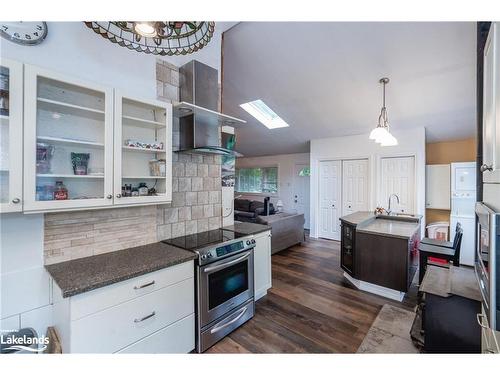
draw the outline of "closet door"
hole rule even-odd
[[[319,186],[319,237],[336,240],[340,240],[340,223],[339,218],[341,210],[341,204],[340,200],[341,194],[341,161],[320,161]]]
[[[399,205],[396,198],[392,198],[391,205],[391,211],[396,212],[415,213],[415,165],[414,156],[408,157],[390,157],[381,159],[381,186],[379,198],[379,205],[388,209],[388,199],[391,194],[396,194],[399,198]]]
[[[347,215],[359,211],[368,211],[368,159],[361,159],[359,160],[346,160],[342,161],[343,170],[342,177],[343,184],[342,193],[342,209],[343,207],[342,216]]]

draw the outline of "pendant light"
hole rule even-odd
[[[389,125],[386,105],[385,102],[385,87],[389,82],[389,78],[383,77],[379,81],[383,86],[383,103],[380,114],[378,120],[378,126],[370,132],[369,139],[373,139],[376,143],[380,143],[382,147],[383,146],[393,146],[398,144],[397,139],[390,133],[389,129]]]

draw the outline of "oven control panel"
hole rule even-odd
[[[218,246],[204,250],[199,253],[200,263],[206,264],[215,261],[216,259],[225,257],[231,254],[240,252],[246,250],[255,246],[256,241],[252,238],[247,238],[227,244],[222,244]]]

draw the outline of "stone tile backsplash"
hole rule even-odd
[[[172,170],[172,204],[148,206],[45,214],[44,258],[46,265],[146,244],[165,239],[219,228],[222,224],[221,157],[216,156],[174,152]],[[178,68],[162,60],[157,60],[156,71],[156,85],[158,99],[167,101],[179,100],[179,73]],[[173,132],[173,150],[177,149],[179,134],[178,122],[174,121]]]

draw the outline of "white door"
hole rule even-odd
[[[297,213],[304,214],[305,222],[304,227],[309,228],[310,205],[309,201],[310,197],[310,171],[309,164],[296,164],[294,172],[294,197],[293,195],[294,208]]]
[[[434,209],[450,210],[450,204],[450,165],[448,164],[440,164],[436,165],[426,165],[426,208]]]
[[[343,166],[342,181],[343,181],[342,196],[342,209],[343,207],[342,215],[347,215],[357,211],[368,211],[368,159],[361,159],[359,160],[346,160],[342,162]]]
[[[340,240],[340,226],[339,217],[341,210],[340,196],[341,192],[341,161],[320,161],[319,186],[319,237],[321,237],[336,240]]]
[[[255,301],[267,294],[267,291],[272,285],[271,256],[271,232],[268,231],[255,236],[256,244],[254,251],[254,279]]]
[[[64,75],[30,65],[24,66],[24,211],[45,211],[79,209],[112,206],[113,200],[113,90],[109,87]]]
[[[22,177],[23,171],[22,159],[23,141],[23,67],[21,63],[14,61],[2,58],[0,62],[0,79],[2,80],[3,86],[0,91],[5,104],[8,98],[8,105],[4,105],[0,111],[0,211],[1,213],[22,211],[23,205]]]
[[[500,93],[500,69],[498,66],[500,62],[500,39],[498,27],[498,23],[492,23],[484,51],[483,112],[483,167],[488,168],[483,171],[483,182],[500,182]]]
[[[391,203],[391,211],[396,212],[415,213],[415,165],[414,156],[408,157],[390,157],[381,159],[381,186],[379,198],[379,204],[388,209],[388,199],[391,194],[396,194],[399,198],[399,205],[393,196]]]

